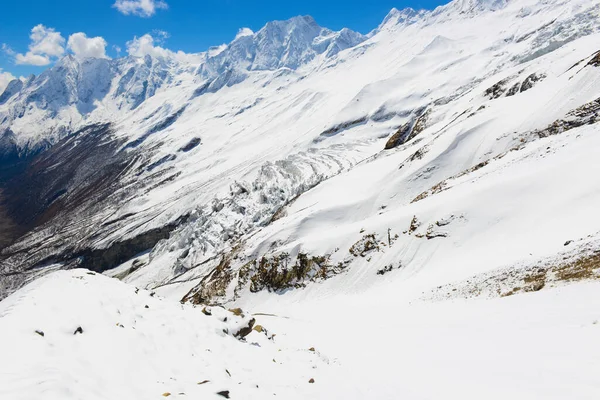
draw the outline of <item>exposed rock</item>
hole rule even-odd
[[[408,122],[399,127],[397,131],[388,139],[384,148],[386,150],[392,149],[413,139],[423,131],[424,131],[427,126],[427,119],[431,112],[431,109],[422,108],[416,111],[417,116]]]
[[[193,138],[185,145],[178,150],[181,152],[188,152],[195,148],[196,147],[201,143],[201,139],[199,138]]]
[[[507,91],[506,96],[507,97],[509,97],[519,93],[519,92],[521,88],[521,84],[518,82],[517,82]]]
[[[78,334],[83,334],[83,330],[82,327],[78,327],[74,332],[73,334],[75,335]]]
[[[242,317],[244,316],[243,312],[241,308],[236,308],[232,309],[227,310],[232,313],[236,316],[240,316]]]
[[[257,292],[264,289],[271,291],[277,291],[289,288],[296,288],[305,286],[307,281],[314,281],[318,279],[326,279],[341,272],[344,268],[343,264],[331,265],[329,261],[329,256],[310,256],[304,253],[299,253],[296,258],[295,262],[291,265],[291,260],[288,253],[282,253],[273,257],[262,257],[255,266],[252,277],[250,279],[250,292]]]
[[[353,244],[349,250],[350,254],[351,254],[355,257],[364,257],[370,253],[374,251],[380,251],[380,245],[375,235],[376,234],[368,234],[363,236],[360,240]]]
[[[521,85],[520,90],[521,93],[526,91],[530,89],[538,82],[544,79],[547,76],[544,74],[539,74],[533,73],[526,78]]]
[[[412,234],[413,233],[419,228],[421,224],[415,214],[412,219],[408,230],[408,234]]]
[[[393,270],[393,266],[391,264],[387,266],[386,266],[382,269],[377,270],[377,275],[383,275],[387,273],[392,271]]]
[[[35,330],[35,333],[43,337],[45,336],[44,332],[40,330]]]
[[[369,120],[366,116],[354,120],[341,123],[330,128],[324,131],[320,134],[320,138],[322,138],[334,136],[343,131],[364,124]]]
[[[600,98],[598,98],[571,111],[562,119],[557,120],[546,128],[541,130],[533,131],[540,138],[551,136],[563,133],[575,128],[586,125],[590,125],[595,123],[600,120]]]
[[[412,128],[411,122],[401,125],[396,132],[389,138],[384,147],[384,150],[388,150],[397,147],[405,142],[404,138],[409,135]]]
[[[230,398],[230,391],[226,390],[218,392],[216,394],[225,398],[228,399]]]
[[[600,67],[600,51],[597,51],[588,63],[587,65],[595,67]]]
[[[512,78],[513,77],[509,77],[498,82],[489,88],[485,90],[484,95],[490,99],[496,99],[501,97],[506,91],[506,86],[508,83]]]
[[[239,329],[234,335],[235,337],[239,338],[243,338],[245,337],[252,332],[255,322],[256,322],[254,318],[253,318],[249,320],[247,325]]]

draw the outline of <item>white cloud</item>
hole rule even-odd
[[[250,28],[244,27],[239,29],[237,34],[234,40],[240,38],[240,37],[249,36],[253,35],[254,33]]]
[[[156,57],[167,57],[173,54],[171,51],[156,45],[155,44],[156,41],[154,37],[149,34],[146,34],[140,37],[136,37],[132,40],[127,42],[127,51],[129,55],[133,56],[142,57],[146,55],[150,55]]]
[[[142,17],[150,17],[155,14],[157,9],[167,9],[168,7],[167,2],[160,0],[118,0],[112,5],[120,12],[125,15],[136,15]]]
[[[150,34],[146,34],[140,37],[134,37],[134,39],[126,43],[126,51],[131,56],[142,57],[149,55],[153,57],[172,58],[181,62],[185,62],[193,64],[197,64],[201,62],[203,58],[202,53],[186,53],[182,51],[175,52],[160,46],[159,44],[164,44],[164,39],[169,36],[167,32],[162,31],[158,34],[159,38],[155,37]]]
[[[86,58],[90,57],[95,58],[108,58],[106,54],[106,49],[107,43],[104,38],[98,37],[88,38],[86,34],[82,32],[71,34],[68,40],[68,49],[72,51],[77,58]]]
[[[51,62],[53,57],[59,57],[63,55],[65,51],[64,47],[65,39],[61,36],[60,32],[56,32],[53,28],[48,28],[41,24],[39,24],[32,29],[30,36],[31,42],[29,46],[29,51],[25,54],[16,54],[15,58],[16,64],[27,64],[39,66],[47,65]]]
[[[3,72],[3,71],[0,67],[0,93],[1,95],[4,91],[9,82],[17,78],[8,72]]]
[[[44,55],[34,54],[28,51],[25,55],[21,54],[17,54],[15,58],[16,64],[21,64],[39,66],[45,66],[51,63],[51,59],[47,56]]]
[[[5,43],[3,43],[1,47],[2,51],[9,56],[15,56],[16,54],[16,53],[10,46]]]

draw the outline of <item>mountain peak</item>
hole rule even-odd
[[[446,5],[438,7],[435,11],[436,15],[440,12],[448,11],[452,13],[456,12],[460,14],[475,14],[488,11],[496,11],[505,8],[510,0],[455,0]]]

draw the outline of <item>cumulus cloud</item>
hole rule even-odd
[[[0,93],[1,95],[4,91],[9,82],[17,78],[8,72],[4,72],[0,67]]]
[[[140,37],[136,37],[132,40],[127,42],[127,53],[132,56],[142,57],[146,55],[150,55],[156,57],[167,57],[173,53],[171,51],[157,45],[157,41],[151,34],[146,34]]]
[[[24,54],[19,53],[15,55],[15,60],[17,64],[24,64],[42,66],[50,64],[53,58],[62,56],[65,51],[65,39],[61,36],[60,32],[56,32],[53,28],[48,28],[41,24],[39,24],[32,29],[30,36],[31,41],[28,52]]]
[[[168,32],[161,31],[154,34],[156,35],[146,34],[140,37],[134,37],[134,39],[126,43],[126,51],[130,56],[141,57],[148,55],[153,57],[168,58],[172,58],[179,61],[194,64],[200,63],[203,58],[203,53],[186,53],[182,51],[175,52],[161,46],[169,36]]]
[[[237,34],[235,37],[235,39],[246,36],[250,36],[254,34],[254,33],[250,28],[244,27],[239,29]]]
[[[104,38],[98,37],[88,38],[86,34],[82,32],[72,34],[69,38],[67,45],[69,50],[72,51],[75,56],[79,58],[86,58],[90,57],[95,58],[108,58],[106,54],[106,49],[107,43]]]
[[[125,15],[134,15],[142,17],[150,17],[155,14],[158,9],[167,9],[168,7],[167,2],[160,0],[117,0],[113,5],[118,11]]]

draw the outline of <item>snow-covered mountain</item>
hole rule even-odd
[[[598,282],[600,275],[600,189],[597,150],[600,145],[600,6],[596,0],[457,0],[433,10],[394,10],[369,34],[327,30],[307,16],[269,23],[256,33],[244,31],[229,44],[186,58],[176,54],[104,60],[65,58],[39,76],[11,83],[0,97],[0,191],[0,297],[7,297],[0,312],[13,328],[1,329],[14,344],[25,334],[21,347],[40,346],[49,365],[55,362],[52,346],[70,347],[73,326],[85,323],[92,332],[146,357],[144,349],[172,335],[181,345],[152,356],[149,371],[133,375],[131,398],[148,398],[165,392],[210,395],[242,382],[236,398],[262,398],[270,392],[286,398],[596,398],[600,389],[594,379],[599,356],[592,346],[597,325]],[[221,321],[195,321],[206,304],[256,311],[275,338],[251,333],[252,350],[228,333],[222,348],[243,376],[198,364],[189,331],[222,330]],[[104,298],[130,320],[126,328],[147,320],[143,333],[108,329],[118,314],[104,314]],[[63,390],[69,382],[34,369],[34,355],[23,360],[16,376],[44,375],[52,390]],[[133,286],[157,293],[159,313],[142,316],[140,298]],[[85,306],[68,302],[80,284],[93,289]],[[76,385],[72,399],[100,390],[91,382]],[[80,266],[126,282],[132,287],[81,271],[66,271]],[[276,373],[263,364],[253,370],[253,357],[282,367]],[[44,297],[57,320],[42,319],[52,312],[35,309]],[[92,349],[98,336],[87,339],[85,326],[80,349]],[[68,316],[74,313],[84,318],[86,307],[97,317],[79,323]],[[22,386],[2,381],[9,397]],[[74,366],[86,364],[74,351],[68,355]],[[172,318],[177,333],[159,329]],[[121,369],[109,379],[123,388]],[[37,329],[58,332],[41,339]],[[219,343],[215,336],[203,333],[202,340]],[[202,370],[198,378],[180,370]],[[215,386],[196,385],[204,380],[216,381]],[[120,397],[111,391],[96,398]],[[250,394],[249,381],[261,388]]]
[[[361,43],[367,37],[347,29],[336,32],[319,26],[312,17],[306,16],[283,21],[270,22],[255,34],[240,35],[224,49],[199,54],[194,58],[202,60],[198,66],[169,53],[160,56],[128,57],[113,60],[101,59],[87,59],[79,60],[69,54],[38,77],[32,76],[25,82],[14,80],[0,97],[0,135],[10,138],[11,149],[4,145],[3,152],[13,150],[22,155],[33,153],[54,143],[69,133],[85,125],[97,122],[112,122],[126,115],[160,90],[177,87],[187,78],[198,84],[195,96],[239,83],[247,78],[249,71],[295,70],[318,57],[325,59],[332,57],[341,51]]]

